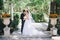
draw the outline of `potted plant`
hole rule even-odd
[[[4,31],[4,36],[9,36],[10,34],[10,28],[8,26],[10,23],[10,17],[11,15],[6,13],[4,14],[2,14],[3,24],[7,26],[3,29]]]
[[[60,15],[56,14],[51,14],[49,15],[50,19],[50,22],[53,27],[51,28],[52,34],[53,35],[57,35],[57,28],[55,26],[57,22],[57,17]]]

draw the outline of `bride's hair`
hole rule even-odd
[[[29,13],[28,9],[27,12],[28,13]]]

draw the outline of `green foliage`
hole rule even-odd
[[[47,31],[50,31],[53,26],[52,24],[51,26],[51,20],[49,20]]]
[[[60,22],[58,18],[57,21],[56,27],[58,30],[57,32],[60,36]]]
[[[41,14],[39,13],[40,14],[36,13],[36,14],[32,14],[32,16],[36,23],[37,22],[46,22],[44,19],[42,12]]]
[[[56,0],[57,3],[60,4],[60,0]]]
[[[3,0],[0,0],[0,10],[3,10]]]
[[[6,25],[3,24],[3,20],[4,19],[0,18],[0,35],[3,35],[4,34],[4,30],[2,29],[4,29]]]
[[[14,19],[19,19],[19,15],[17,13],[14,17]]]
[[[3,3],[6,4],[5,6],[7,7],[4,9],[11,10],[9,9],[10,8],[9,3],[13,3],[13,7],[14,7],[14,12],[19,12],[25,8],[29,8],[30,11],[36,13],[36,14],[33,15],[38,15],[38,18],[35,17],[35,20],[37,20],[39,18],[39,20],[41,21],[41,20],[44,20],[44,18],[41,18],[41,15],[43,16],[42,14],[46,13],[45,14],[48,14],[49,6],[48,2],[50,2],[50,0],[12,0],[12,1],[7,0],[6,3]],[[33,10],[35,10],[34,12]],[[37,13],[39,13],[37,14]],[[41,13],[43,13],[41,14]],[[6,6],[7,5],[7,6]],[[9,12],[9,11],[8,11]],[[39,14],[39,15],[38,14]],[[39,17],[40,17],[40,18]]]
[[[60,0],[56,0],[57,6],[57,13],[60,14]]]
[[[10,28],[11,26],[11,31],[15,31],[18,30],[17,26],[19,23],[19,15],[17,13],[14,17],[14,19],[11,23]]]

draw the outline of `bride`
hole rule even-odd
[[[23,31],[23,35],[31,35],[29,36],[34,35],[46,35],[43,31],[39,31],[36,29],[34,29],[36,28],[32,26],[32,24],[34,21],[31,14],[28,10],[25,10],[25,14],[26,14],[24,17],[25,22],[24,25]]]

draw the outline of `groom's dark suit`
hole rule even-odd
[[[24,21],[25,23],[24,17],[25,15],[26,14],[22,13],[20,18],[21,18],[22,23],[21,28],[21,33],[23,33]]]

